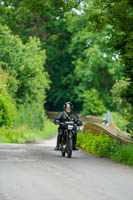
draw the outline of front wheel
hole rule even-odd
[[[66,153],[66,136],[64,136],[62,137],[61,150],[61,155],[64,157]]]
[[[70,158],[71,158],[72,154],[73,144],[72,138],[70,138],[68,139],[67,150],[67,157]]]

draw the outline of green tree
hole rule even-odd
[[[69,76],[73,70],[73,66],[71,61],[72,59],[71,53],[67,51],[69,43],[70,43],[71,35],[67,30],[67,24],[66,20],[64,16],[66,12],[68,12],[73,8],[78,6],[81,1],[70,0],[68,1],[63,0],[57,1],[53,0],[49,1],[40,0],[38,1],[28,0],[18,1],[15,0],[11,1],[2,1],[5,3],[0,5],[1,12],[1,16],[0,21],[3,25],[6,24],[10,27],[13,32],[14,33],[19,35],[24,43],[27,42],[29,36],[34,36],[39,37],[41,41],[41,45],[42,49],[46,49],[47,58],[46,63],[46,69],[50,75],[51,79],[50,90],[48,93],[47,104],[47,109],[56,110],[60,109],[64,101],[67,101],[73,93],[72,91],[73,89],[69,82]],[[68,76],[67,82],[63,80]]]
[[[81,15],[77,14],[71,15],[73,16],[68,16],[69,21],[68,24],[68,30],[72,32],[72,40],[69,49],[73,56],[73,62],[75,66],[74,72],[75,78],[75,94],[77,94],[77,101],[82,103],[82,94],[84,90],[88,90],[94,87],[98,91],[100,100],[101,98],[107,107],[111,107],[111,94],[110,90],[117,79],[120,79],[120,71],[122,67],[119,57],[119,51],[114,51],[110,45],[110,41],[109,32],[112,27],[108,25],[104,27],[104,29],[99,32],[94,32],[90,24],[94,25],[93,22],[88,23],[88,19],[89,19],[91,14],[86,10],[90,8],[85,8],[85,12]]]
[[[17,104],[17,108],[21,109],[22,105],[26,105],[26,108],[29,107],[29,111],[35,110],[37,111],[31,114],[35,116],[36,116],[36,120],[38,115],[43,116],[43,120],[42,118],[39,125],[41,127],[43,126],[44,118],[44,111],[43,107],[45,102],[46,96],[46,90],[48,89],[49,85],[49,80],[48,73],[44,71],[44,67],[46,56],[45,51],[40,49],[40,43],[39,39],[34,38],[30,38],[28,42],[25,44],[22,43],[21,39],[17,36],[12,35],[11,31],[6,27],[0,26],[0,63],[3,70],[9,74],[9,78],[7,79],[7,83],[9,91],[9,92],[14,99]],[[30,114],[25,111],[26,115]]]
[[[112,96],[113,102],[112,102],[115,106],[118,113],[120,113],[121,117],[122,115],[126,123],[126,126],[124,126],[124,130],[125,130],[130,133],[133,134],[133,124],[132,120],[133,114],[132,105],[126,100],[127,99],[122,97],[125,97],[125,93],[127,92],[127,89],[130,84],[130,81],[124,78],[120,80],[115,83],[111,91],[112,92]],[[124,122],[121,126],[123,129],[123,127]],[[118,122],[119,124],[119,121]]]
[[[24,0],[20,1],[16,0],[2,0],[0,6],[0,23],[3,25],[7,24],[10,27],[14,34],[18,34],[24,43],[28,41],[29,36],[35,36],[41,39],[41,49],[46,49],[47,58],[45,68],[51,76],[51,88],[48,93],[47,104],[47,108],[53,110],[60,110],[64,101],[71,100],[76,106],[76,110],[81,110],[83,102],[82,99],[82,94],[84,90],[89,90],[90,88],[94,88],[98,91],[100,99],[101,97],[105,105],[110,106],[111,99],[110,96],[110,90],[117,79],[120,79],[120,70],[122,69],[124,76],[130,79],[127,89],[123,96],[131,105],[132,103],[132,46],[132,17],[132,4],[130,0],[83,0],[85,1],[68,0],[70,1],[62,0],[57,1],[53,0],[48,1],[40,0],[36,1],[32,0]],[[12,85],[19,84],[12,76]],[[78,10],[74,10],[75,7]]]
[[[132,52],[133,48],[133,34],[132,30],[133,12],[133,5],[131,1],[129,0],[117,0],[119,1],[113,0],[86,0],[86,12],[88,11],[90,14],[90,18],[88,19],[92,19],[91,25],[91,29],[96,32],[103,30],[106,25],[108,25],[112,26],[108,34],[110,38],[110,46],[112,46],[114,50],[116,50],[120,52],[120,58],[124,65],[122,70],[123,76],[129,80],[129,84],[124,95],[123,96],[126,100],[126,101],[132,105],[133,105],[133,71],[132,64],[133,66],[133,56]]]
[[[83,102],[82,113],[85,115],[94,115],[98,116],[106,112],[106,109],[104,105],[102,100],[99,99],[99,94],[97,90],[95,89],[90,89],[92,90],[85,91],[83,95]]]
[[[40,49],[40,43],[38,39],[34,38],[30,38],[28,42],[24,45],[19,37],[11,34],[7,27],[2,27],[1,25],[0,30],[0,62],[3,69],[4,70],[9,72],[14,78],[14,84],[16,83],[16,88],[14,92],[10,85],[9,85],[9,88],[11,88],[12,94],[16,99],[19,103],[29,101],[29,103],[34,100],[38,101],[40,98],[42,102],[42,100],[45,96],[43,92],[48,88],[48,75],[44,70],[45,59],[46,59],[45,51]],[[8,84],[13,84],[10,80],[9,80]]]

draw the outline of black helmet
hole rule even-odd
[[[70,107],[72,111],[73,107],[73,106],[71,102],[66,102],[64,105],[64,109],[67,109],[65,108]]]

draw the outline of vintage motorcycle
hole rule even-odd
[[[62,156],[66,156],[64,155],[67,154],[67,157],[70,158],[71,158],[72,154],[73,146],[73,136],[76,126],[76,124],[72,121],[66,121],[65,123],[65,127],[66,127],[63,134],[61,141],[61,152]]]

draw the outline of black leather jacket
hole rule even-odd
[[[55,119],[54,122],[56,125],[60,125],[60,128],[63,128],[63,124],[62,126],[61,123],[65,123],[65,121],[74,121],[75,124],[77,124],[77,126],[82,126],[82,123],[79,119],[76,113],[71,112],[70,114],[69,112],[69,114],[64,111],[62,112],[60,112]]]

